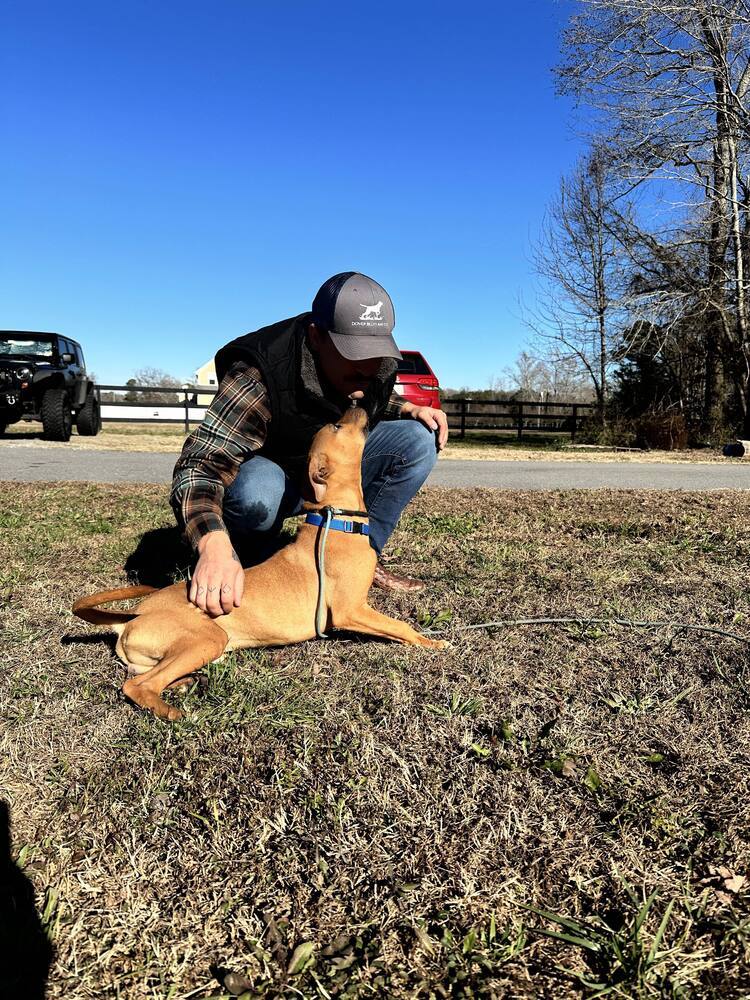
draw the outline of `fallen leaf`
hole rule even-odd
[[[589,767],[583,780],[583,785],[593,793],[598,792],[602,783],[600,778],[596,771],[593,767]]]
[[[235,996],[237,996],[253,988],[253,983],[245,976],[238,973],[230,972],[224,977],[223,984],[229,993]]]
[[[565,777],[573,777],[576,772],[576,764],[574,758],[567,758],[562,765],[560,773]]]
[[[316,945],[314,941],[309,941],[300,943],[293,951],[287,970],[289,975],[294,975],[302,971],[309,964],[315,950]]]
[[[741,891],[747,880],[744,876],[738,875],[732,875],[734,876],[724,878],[724,888],[731,893],[736,894]]]

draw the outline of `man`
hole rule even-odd
[[[240,606],[244,584],[243,564],[268,551],[267,540],[275,535],[284,519],[302,511],[302,493],[307,491],[307,454],[314,434],[325,424],[336,420],[353,399],[368,410],[371,430],[364,450],[362,467],[363,489],[371,525],[370,541],[379,555],[404,509],[428,476],[448,436],[447,418],[441,410],[413,405],[394,392],[396,363],[401,357],[392,335],[395,319],[391,298],[377,282],[355,271],[332,276],[320,287],[310,311],[241,337],[222,348],[215,357],[219,390],[200,427],[188,437],[174,471],[171,504],[183,532],[198,554],[189,594],[190,602],[215,616]],[[420,591],[424,584],[389,573],[379,562],[373,583],[387,589]]]

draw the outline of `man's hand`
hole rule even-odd
[[[244,572],[227,534],[222,531],[211,531],[202,537],[198,544],[199,558],[192,577],[189,598],[190,602],[214,617],[228,613],[235,607],[239,607],[244,592]]]
[[[405,400],[401,412],[402,417],[409,417],[419,420],[429,429],[437,432],[438,450],[442,450],[447,442],[449,431],[447,418],[444,411],[427,406],[418,406]]]

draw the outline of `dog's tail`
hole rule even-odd
[[[112,625],[118,623],[124,623],[136,617],[138,613],[137,609],[127,611],[117,610],[105,611],[97,610],[99,605],[118,600],[143,597],[159,589],[146,585],[142,585],[101,592],[80,599],[72,606],[73,613],[83,620],[96,625]]]

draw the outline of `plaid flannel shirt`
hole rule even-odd
[[[224,492],[233,482],[241,464],[261,449],[266,439],[271,415],[268,396],[260,371],[242,362],[235,362],[224,377],[201,425],[188,436],[174,470],[170,502],[179,525],[190,545],[195,549],[201,537],[212,531],[227,531],[222,517]],[[404,400],[393,392],[383,414],[383,420],[400,418]]]

